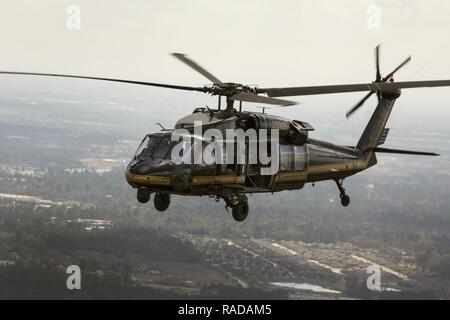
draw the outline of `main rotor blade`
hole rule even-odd
[[[376,82],[378,82],[382,80],[380,69],[380,62],[379,57],[380,49],[380,45],[377,45],[376,49],[375,49],[376,67]]]
[[[365,102],[371,97],[374,92],[369,92],[362,100],[346,113],[347,120],[354,112],[355,112],[361,107],[362,107]]]
[[[401,64],[393,71],[385,77],[384,77],[382,81],[385,82],[391,78],[396,72],[404,66],[411,61],[412,57],[410,56]]]
[[[126,80],[109,78],[98,77],[94,77],[71,75],[59,74],[43,73],[21,72],[4,71],[0,71],[0,74],[19,75],[44,76],[58,77],[69,78],[86,79],[93,80],[106,81],[124,83],[140,85],[159,87],[174,89],[183,90],[205,92],[207,92],[204,87],[197,87],[183,86],[167,84],[155,83],[139,81]]]
[[[231,97],[231,100],[242,101],[256,103],[261,103],[273,105],[283,106],[283,107],[296,105],[298,103],[290,101],[278,99],[270,98],[271,97],[259,96],[254,94],[242,92]]]
[[[192,68],[201,74],[213,83],[218,84],[222,83],[221,81],[198,64],[194,61],[186,57],[186,55],[179,53],[172,53],[172,55]]]
[[[411,88],[432,87],[439,87],[450,86],[450,80],[434,80],[432,81],[420,81],[376,83],[354,84],[335,85],[323,86],[296,87],[278,88],[262,88],[257,90],[258,93],[266,93],[271,97],[303,96],[306,95],[332,94],[339,93],[355,92],[374,91],[379,91]]]

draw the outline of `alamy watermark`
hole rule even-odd
[[[81,290],[81,270],[79,266],[77,265],[71,265],[66,269],[66,273],[70,275],[69,276],[66,281],[66,283],[67,289],[72,290]]]
[[[366,21],[366,25],[369,30],[374,30],[376,31],[381,30],[382,18],[382,12],[381,7],[375,4],[372,4],[368,6],[366,11],[368,16]]]
[[[368,278],[366,283],[369,290],[376,291],[381,291],[383,290],[381,286],[381,268],[379,265],[373,264],[375,265],[370,265],[367,269],[367,274],[371,274]]]
[[[225,129],[225,138],[219,129],[208,129],[203,131],[202,126],[202,122],[194,122],[194,134],[186,129],[176,129],[171,136],[171,140],[178,143],[171,149],[171,159],[176,165],[183,164],[204,164],[208,165],[217,164],[240,164],[244,165],[249,164],[261,164],[261,175],[273,175],[277,173],[279,169],[279,131],[276,129],[269,130],[265,129],[254,130],[256,129]]]
[[[67,13],[66,24],[68,30],[72,31],[81,30],[81,8],[77,5],[71,5],[67,7],[66,12]]]

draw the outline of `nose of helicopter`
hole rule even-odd
[[[131,174],[138,175],[147,175],[156,174],[164,172],[170,172],[174,170],[175,166],[171,161],[153,161],[146,159],[147,160],[134,161],[136,160],[131,161],[128,165],[127,169]]]
[[[165,160],[161,161],[153,161],[149,159],[142,159],[140,160],[132,160],[128,165],[126,169],[126,179],[129,184],[134,187],[145,186],[164,186],[168,187],[171,186],[171,176],[175,169],[175,166],[173,162]]]

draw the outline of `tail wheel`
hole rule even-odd
[[[143,188],[139,188],[138,190],[137,188],[137,198],[138,202],[139,202],[143,204],[149,202],[151,193],[149,190]]]
[[[346,207],[349,206],[350,202],[350,197],[348,195],[344,194],[342,195],[341,196],[341,202],[342,206]]]
[[[249,210],[249,207],[247,202],[246,202],[239,204],[232,207],[232,213],[233,217],[236,221],[241,222],[245,220],[247,218]]]
[[[335,181],[340,192],[341,205],[345,207],[348,207],[350,203],[350,198],[346,193],[344,187],[342,186],[343,182],[343,178],[342,180],[335,180]]]
[[[154,205],[157,210],[161,212],[166,211],[170,204],[170,194],[160,193],[156,193],[154,199]]]

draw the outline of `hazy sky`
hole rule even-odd
[[[427,61],[432,60],[414,79],[450,79],[450,0],[386,0],[382,1],[348,0],[270,0],[222,1],[200,0],[135,0],[131,1],[111,0],[0,0],[0,69],[9,70],[64,73],[122,78],[191,85],[204,85],[209,81],[171,57],[170,52],[187,53],[223,81],[230,81],[267,86],[290,86],[347,83],[373,81],[375,76],[373,50],[378,43],[382,43],[382,70],[385,75],[411,53],[414,60],[397,75],[396,80],[409,80]],[[450,88],[442,89],[423,89],[405,91],[400,104],[403,114],[411,114],[418,118],[425,116],[450,119]],[[316,97],[297,97],[293,99],[302,102],[301,116],[308,116],[310,121],[319,121],[329,107],[332,115],[339,113],[339,121],[344,121],[344,112],[363,95],[361,93]],[[81,10],[81,30],[69,30],[67,26],[67,7],[77,5]],[[183,94],[189,102],[201,95],[194,93],[170,93],[166,96]],[[300,117],[298,109],[280,110],[283,115]],[[373,20],[374,5],[380,8],[380,20]],[[371,113],[371,108],[356,117],[366,118]],[[166,95],[163,88],[151,91]],[[175,109],[174,114],[178,115],[182,110]],[[190,112],[191,106],[182,112]]]

